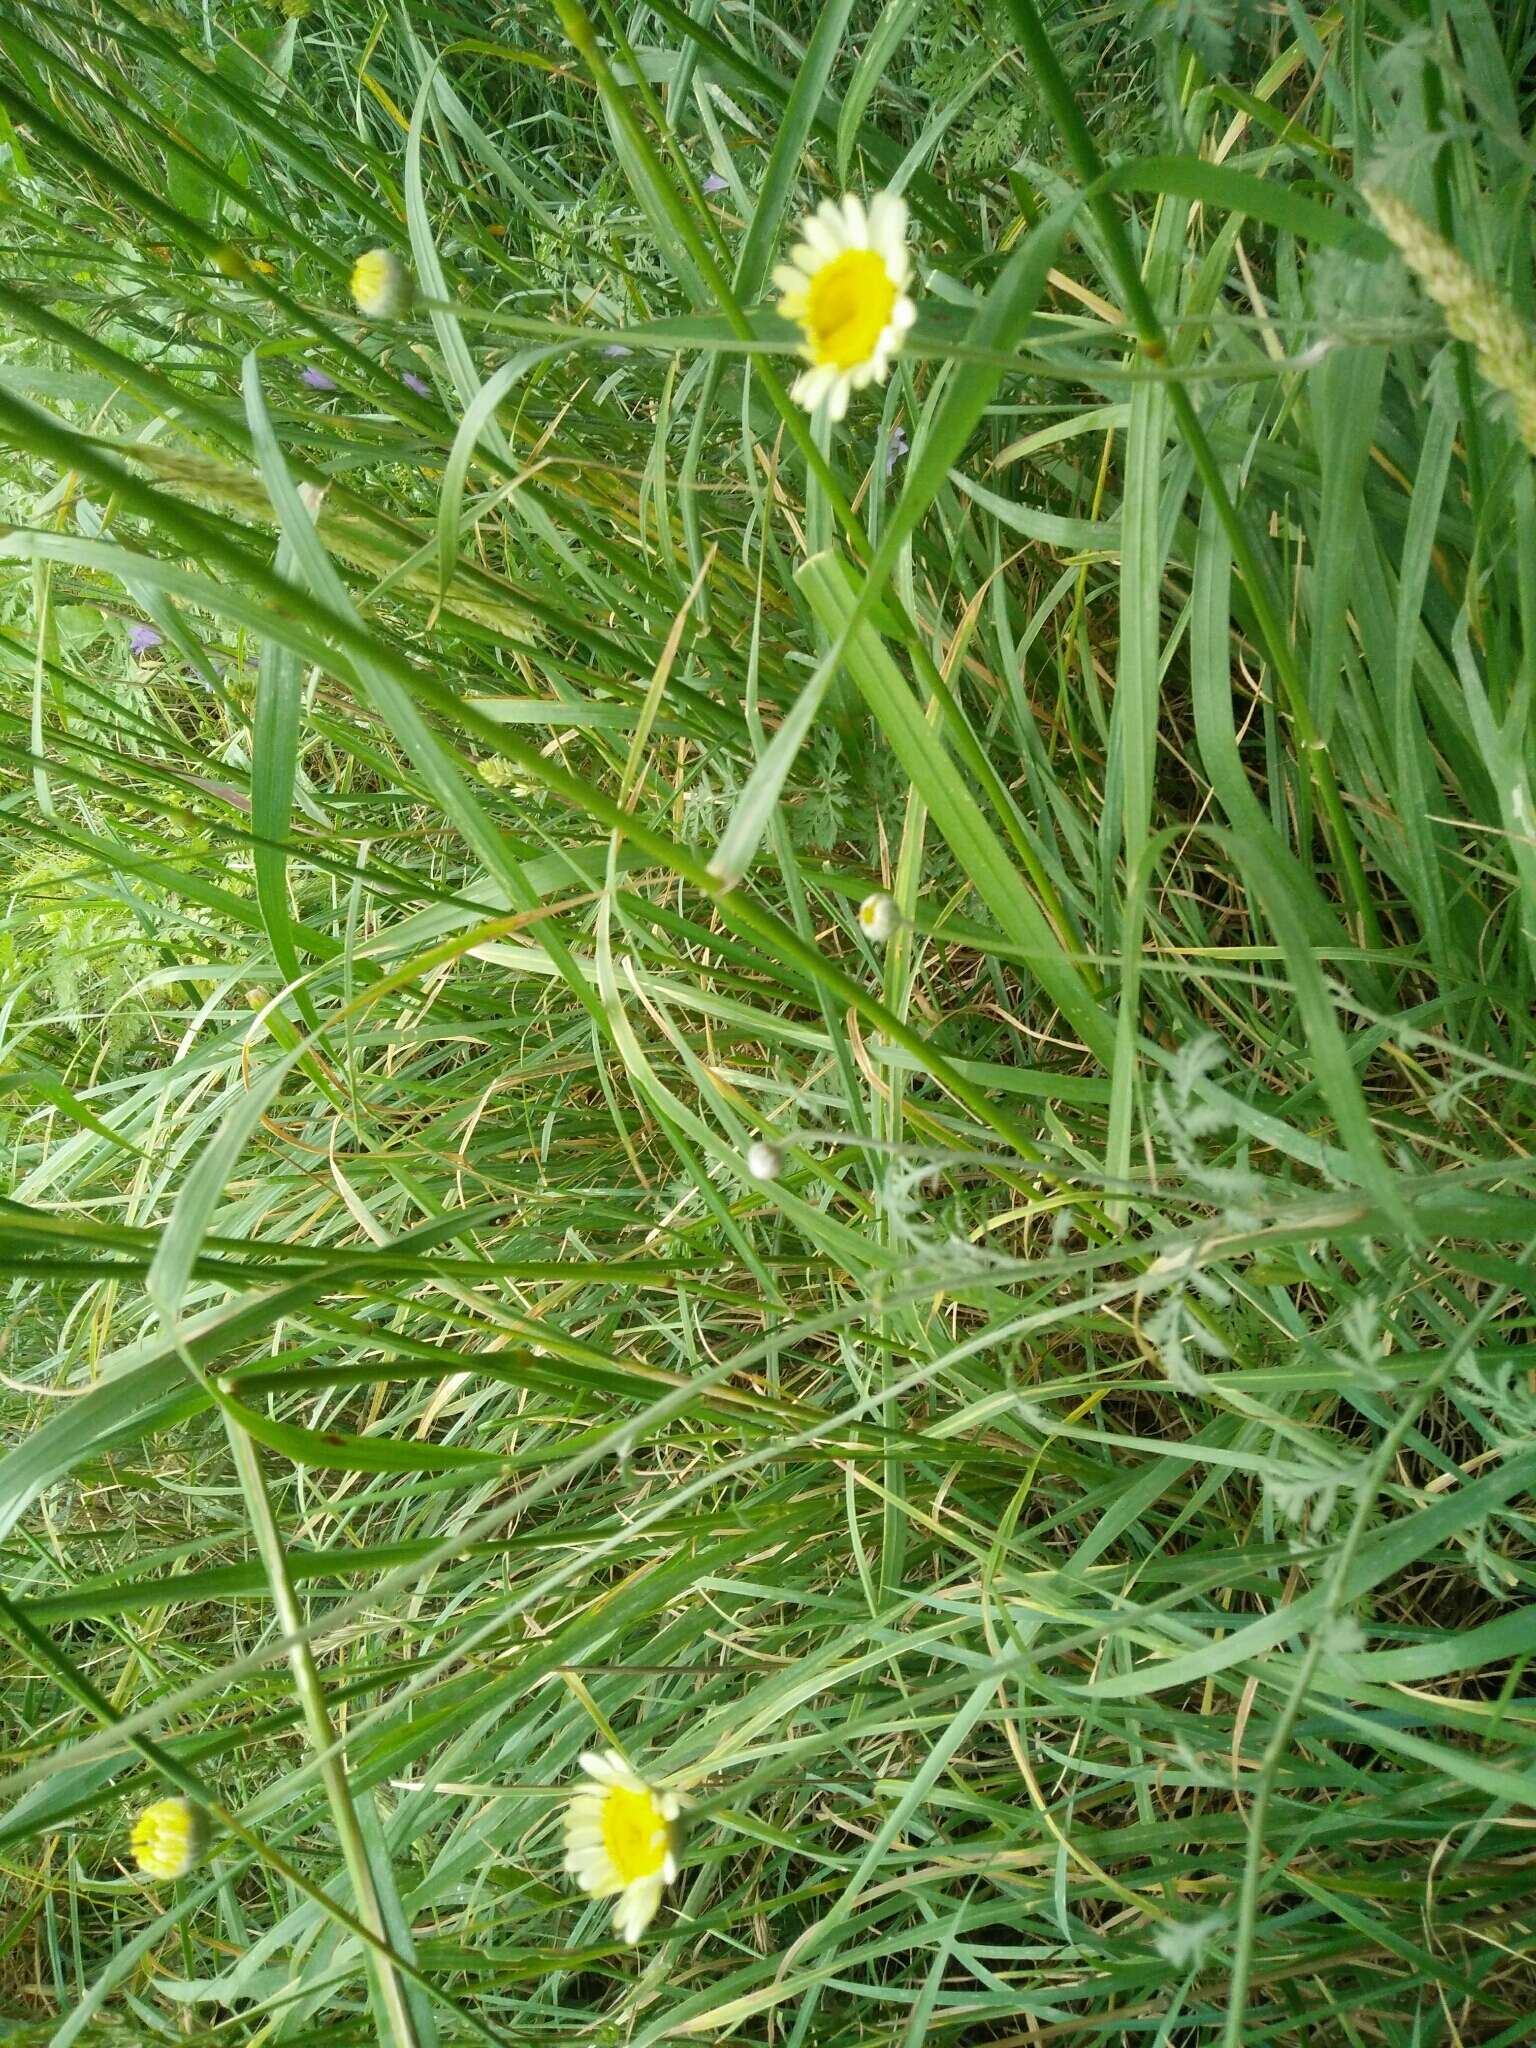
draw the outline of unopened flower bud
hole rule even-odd
[[[778,1146],[766,1141],[758,1140],[750,1146],[746,1155],[746,1169],[752,1179],[763,1182],[770,1182],[778,1179],[784,1170],[785,1162],[784,1154]]]
[[[414,286],[410,272],[395,252],[383,247],[367,251],[356,260],[351,276],[351,292],[359,312],[371,319],[394,319],[408,311],[414,295]]]

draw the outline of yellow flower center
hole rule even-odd
[[[882,256],[874,250],[848,249],[821,266],[809,283],[804,321],[814,363],[848,370],[870,359],[895,305],[897,293]]]
[[[603,1843],[613,1867],[625,1886],[639,1880],[655,1876],[663,1868],[668,1846],[668,1826],[649,1791],[634,1792],[621,1785],[610,1786],[603,1801],[602,1822]]]

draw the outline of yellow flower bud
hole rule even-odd
[[[393,251],[380,247],[366,252],[357,259],[351,275],[351,292],[358,310],[369,319],[391,319],[399,317],[409,310],[414,296],[413,280],[407,268]]]
[[[143,1810],[133,1826],[130,1842],[135,1862],[142,1873],[156,1881],[171,1881],[186,1875],[201,1859],[208,1845],[208,1822],[203,1812],[184,1797],[175,1796],[154,1802]]]

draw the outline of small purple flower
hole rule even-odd
[[[418,397],[429,399],[433,396],[432,386],[424,379],[411,371],[407,371],[402,374],[401,382]]]
[[[702,192],[706,195],[712,195],[726,189],[727,181],[725,177],[717,173],[712,173],[702,182]]]
[[[891,475],[897,462],[909,453],[909,444],[904,427],[898,422],[890,430],[887,440],[885,466],[886,477]]]
[[[305,365],[300,372],[301,381],[311,389],[324,392],[334,391],[338,388],[335,381],[326,372],[314,365]]]
[[[131,650],[135,657],[141,659],[154,649],[162,644],[162,636],[156,628],[149,624],[137,623],[130,627],[128,636]]]
[[[630,356],[633,352],[627,347],[620,344],[612,344],[604,347],[602,354],[609,358],[622,358]]]

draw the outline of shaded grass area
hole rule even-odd
[[[1362,188],[1386,182],[1526,319],[1532,307],[1530,9],[1079,9],[824,8],[201,13],[100,1],[0,10],[6,536],[0,542],[0,1126],[6,1143],[0,2008],[37,2041],[1005,2043],[1518,2042],[1530,2037],[1532,1302],[1533,743],[1536,481],[1508,407],[1373,224]],[[768,273],[817,197],[897,183],[911,205],[921,320],[894,373],[835,429],[797,413]],[[611,1743],[690,1803],[681,1881],[636,1949],[561,1874],[560,1813],[582,1750]],[[131,1815],[178,1787],[216,1811],[215,1855],[174,1886],[130,1872]],[[351,258],[380,244],[413,268],[413,312],[369,325],[347,303]],[[899,913],[884,944],[855,915],[873,888]]]

